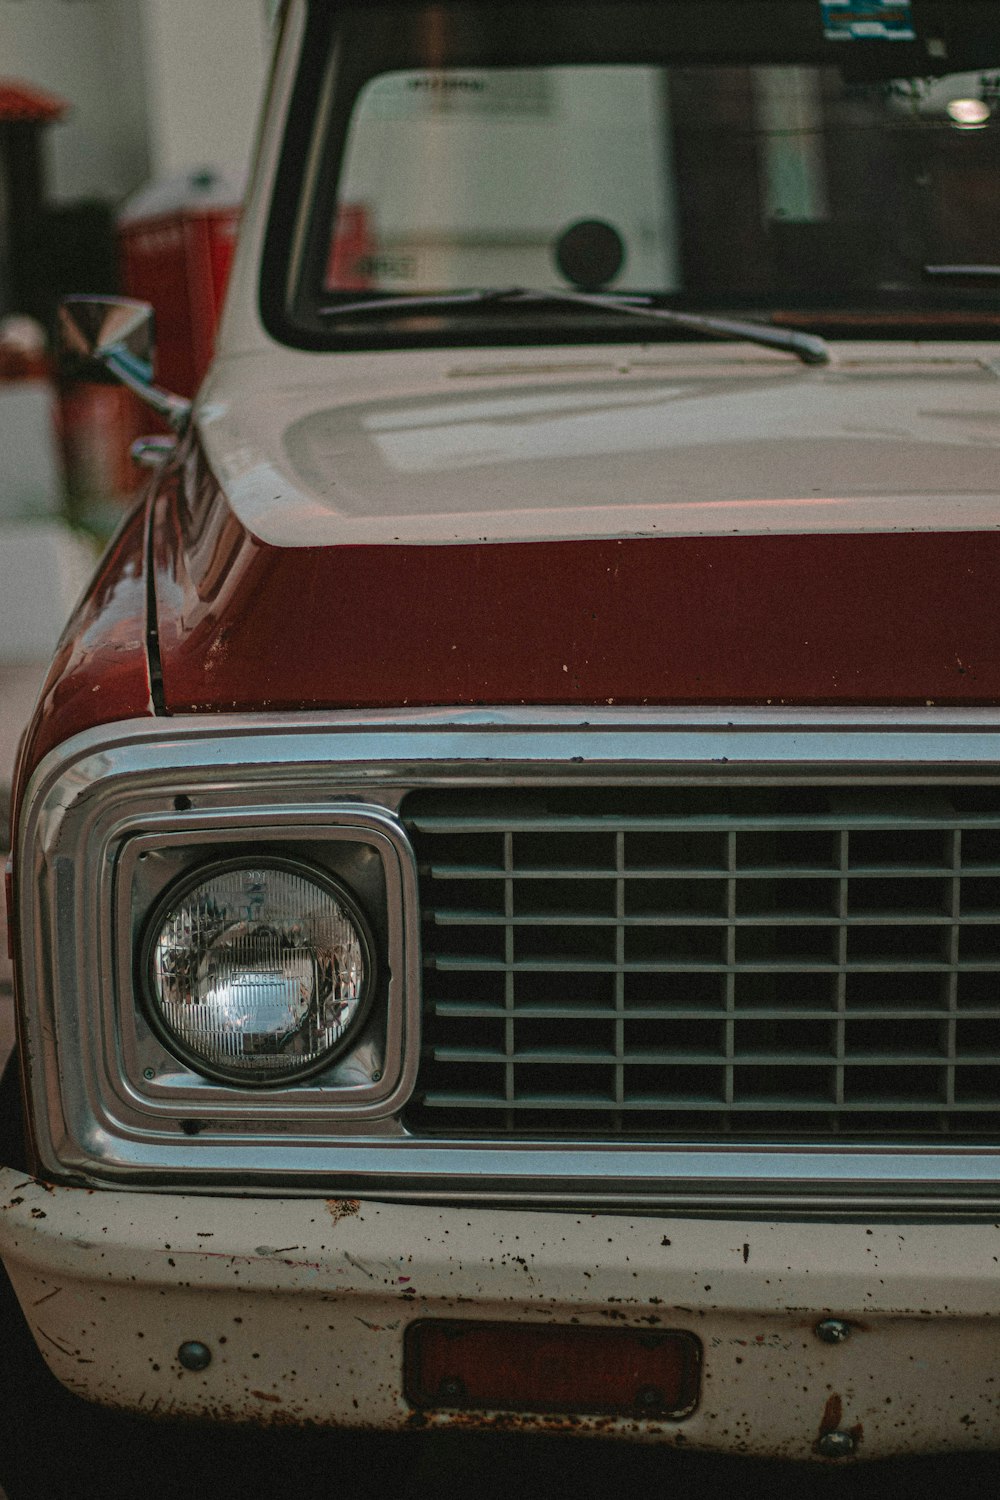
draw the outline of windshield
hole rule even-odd
[[[877,331],[907,336],[996,337],[1000,329],[1000,287],[966,275],[928,275],[927,266],[1000,265],[1000,24],[980,5],[909,5],[906,0],[660,0],[660,4],[403,5],[344,12],[314,4],[292,125],[296,146],[270,236],[264,314],[283,337],[308,345],[698,337],[689,327],[633,325],[583,302],[460,301],[407,308],[399,299],[512,287],[651,297],[664,309],[741,315],[836,336]]]

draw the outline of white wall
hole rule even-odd
[[[263,0],[130,0],[143,6],[146,41],[146,65],[148,85],[151,176],[161,177],[211,164],[241,172],[249,164],[259,104],[269,58],[269,29]]]
[[[141,0],[0,0],[0,76],[27,81],[67,100],[72,109],[65,121],[46,128],[50,194],[59,201],[90,197],[121,199],[147,177],[149,164],[142,71]]]
[[[212,164],[239,172],[249,163],[259,100],[268,67],[270,0],[0,0],[0,77],[21,79],[61,96],[72,106],[65,121],[46,128],[50,196],[62,201],[94,196],[119,202],[151,179]]]

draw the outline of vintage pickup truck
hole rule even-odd
[[[349,1426],[536,1428],[826,1462],[1000,1446],[1000,243],[1000,19],[991,0],[293,0],[287,7],[215,366],[192,407],[151,386],[145,309],[90,301],[66,308],[67,339],[149,396],[178,432],[67,629],[21,750],[9,890],[18,1000],[20,1080],[6,1080],[0,1255],[42,1356],[69,1389],[120,1409]]]

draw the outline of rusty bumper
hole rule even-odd
[[[106,1192],[55,1187],[3,1170],[0,1174],[0,1250],[39,1348],[60,1381],[89,1399],[138,1411],[273,1423],[316,1423],[394,1428],[432,1424],[588,1432],[718,1451],[846,1461],[905,1453],[1000,1448],[1000,1226],[760,1223],[403,1205],[349,1200],[280,1200]],[[404,1394],[404,1341],[409,1325],[428,1318],[685,1331],[701,1343],[701,1380],[695,1409],[682,1418],[414,1409]]]

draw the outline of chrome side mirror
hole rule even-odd
[[[186,428],[191,412],[191,402],[153,385],[154,313],[150,304],[132,299],[85,296],[75,296],[64,299],[59,308],[59,331],[63,352],[76,360],[96,362],[124,384],[180,433]]]

